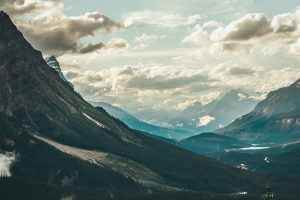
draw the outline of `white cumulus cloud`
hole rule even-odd
[[[139,23],[145,23],[162,27],[174,28],[180,26],[185,26],[196,23],[199,20],[203,18],[204,17],[200,15],[196,15],[184,16],[184,15],[165,12],[156,12],[148,10],[144,10],[146,11],[138,12],[133,12],[129,14],[130,16],[126,19],[125,23],[125,27],[131,27]]]
[[[206,126],[214,120],[215,120],[215,118],[208,115],[201,117],[199,117],[199,121],[196,126],[197,127]]]

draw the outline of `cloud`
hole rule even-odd
[[[274,70],[260,74],[256,79],[252,80],[252,82],[255,82],[259,84],[259,85],[256,90],[257,92],[261,92],[262,93],[267,92],[278,89],[279,88],[286,87],[290,85],[294,82],[299,79],[300,75],[300,69],[298,68],[287,67],[279,70]]]
[[[252,76],[255,72],[255,70],[246,68],[240,66],[236,63],[233,64],[229,63],[222,63],[218,65],[210,70],[209,75],[210,77],[215,78],[224,79],[228,79],[228,76]]]
[[[61,4],[61,0],[1,0],[0,3],[0,10],[3,10],[11,16],[15,16],[24,15],[41,12],[50,12],[56,9],[60,9],[64,6]]]
[[[223,27],[223,23],[221,22],[213,21],[209,21],[203,24],[203,28],[210,27]]]
[[[105,54],[109,55],[107,54],[112,54],[122,52],[129,48],[130,45],[128,43],[125,39],[121,38],[114,38],[112,39],[106,44],[105,48],[102,48],[99,53]],[[104,51],[101,51],[102,50]]]
[[[291,55],[296,56],[300,58],[300,38],[296,41],[298,42],[296,42],[291,45],[290,46],[290,51]]]
[[[264,13],[253,13],[247,14],[239,19],[230,23],[225,27],[221,22],[211,21],[204,23],[202,27],[200,25],[196,25],[194,29],[188,29],[190,34],[184,38],[182,42],[201,46],[202,51],[209,48],[209,54],[212,55],[228,54],[232,53],[239,54],[251,54],[255,51],[260,52],[265,56],[273,56],[280,51],[287,51],[291,57],[299,55],[295,51],[297,39],[300,37],[300,7],[298,7],[295,13],[287,13],[276,15],[272,19],[268,19]],[[210,33],[206,30],[203,30],[207,27],[218,27]],[[287,47],[293,44],[290,49]],[[200,55],[198,50],[197,56]]]
[[[14,162],[16,157],[14,153],[6,153],[4,154],[0,154],[0,177],[1,175],[4,176],[11,176],[10,169],[10,165]]]
[[[216,42],[212,44],[210,48],[210,53],[213,54],[220,53],[231,52],[248,53],[250,52],[253,47],[252,45],[236,43],[228,43],[220,42]]]
[[[208,42],[209,40],[208,32],[203,30],[203,29],[200,25],[196,25],[193,29],[188,29],[191,33],[190,35],[185,37],[182,42],[183,43],[195,44],[200,45],[204,43],[204,42]]]
[[[201,95],[200,100],[203,106],[204,105],[205,105],[209,103],[218,98],[221,93],[222,92],[216,91],[212,92],[211,92],[207,94],[203,95]]]
[[[138,105],[149,106],[159,108],[172,108],[180,103],[188,100],[192,101],[199,98],[193,96],[195,95],[199,95],[199,91],[208,91],[215,87],[208,85],[211,81],[204,75],[202,75],[202,70],[198,69],[190,69],[180,66],[145,66],[141,65],[137,66],[131,66],[127,65],[121,68],[117,68],[105,69],[98,72],[94,71],[89,71],[82,73],[75,70],[68,70],[63,72],[65,76],[75,87],[76,91],[80,92],[86,99],[99,98],[103,101],[107,101],[111,103],[120,103],[129,105],[133,104]],[[180,97],[173,102],[164,100],[172,98],[172,96]],[[195,94],[191,97],[184,96],[191,93]],[[179,105],[180,109],[184,109],[184,106]],[[136,101],[132,101],[133,97]]]
[[[79,69],[80,68],[79,63],[79,61],[77,60],[73,60],[72,63],[68,64],[63,64],[62,62],[61,66],[62,64],[62,67],[70,69]],[[69,75],[70,77],[70,74]]]
[[[148,47],[150,43],[152,43],[159,39],[162,39],[166,37],[166,35],[161,36],[159,37],[156,35],[148,35],[144,33],[140,36],[138,36],[135,38],[135,42],[137,42],[142,43],[132,48],[132,50],[140,49],[144,49]]]
[[[193,100],[191,101],[187,101],[183,103],[178,104],[175,108],[176,110],[180,110],[181,111],[194,104],[197,100]]]
[[[124,24],[125,27],[129,28],[135,25],[135,24],[144,23],[155,25],[166,28],[174,28],[180,26],[185,26],[196,23],[196,22],[204,17],[205,16],[197,15],[184,16],[180,14],[176,14],[164,12],[157,12],[146,10],[145,11],[139,12],[135,12],[129,13],[129,17],[127,19]]]
[[[75,87],[76,91],[80,92],[86,100],[108,102],[114,104],[120,104],[126,108],[161,109],[171,110],[175,109],[178,111],[182,110],[191,105],[196,101],[200,101],[204,105],[218,98],[222,91],[229,91],[233,88],[245,87],[251,91],[256,91],[261,93],[268,92],[283,87],[287,86],[300,77],[300,70],[293,68],[287,68],[280,70],[275,70],[269,71],[254,67],[250,68],[236,63],[221,63],[216,65],[209,65],[202,69],[191,69],[180,66],[151,66],[143,65],[133,66],[127,65],[120,68],[115,68],[105,69],[98,71],[92,71],[80,72],[76,70],[68,70],[63,72],[65,76]],[[255,98],[260,95],[249,95]]]
[[[201,117],[199,117],[199,121],[196,126],[197,127],[206,126],[214,120],[215,120],[215,118],[208,115]]]
[[[181,122],[180,124],[176,124],[176,127],[183,127],[183,124]]]
[[[290,13],[287,13],[283,14],[277,15],[273,17],[272,23],[271,25],[274,30],[275,33],[279,33],[294,32],[297,28],[298,22],[299,24],[299,19],[297,15],[297,13],[296,14]],[[296,11],[298,12],[300,11]]]
[[[153,125],[166,128],[174,128],[172,125],[165,122],[159,122],[155,119],[151,120],[143,120],[143,122]]]
[[[104,15],[98,12],[89,13],[89,12],[83,15],[68,17],[62,14],[42,14],[38,15],[33,18],[26,21],[19,19],[15,20],[17,27],[21,30],[25,37],[37,49],[42,51],[46,55],[54,54],[55,55],[61,55],[68,52],[83,54],[94,52],[100,52],[97,50],[103,49],[104,45],[102,42],[95,44],[89,44],[85,46],[81,44],[80,39],[89,36],[93,36],[100,31],[107,33],[115,32],[120,29],[125,28],[122,22],[115,21]],[[116,40],[113,39],[105,45],[108,49],[118,49],[125,48],[126,44],[123,41],[119,40],[119,47]]]
[[[210,36],[211,41],[237,41],[248,40],[253,38],[260,37],[269,33],[272,31],[271,27],[271,23],[270,21],[264,14],[260,13],[256,13],[252,14],[248,14],[236,21],[234,21],[228,25],[225,28],[221,27],[217,28],[219,29],[214,30]]]
[[[135,42],[146,43],[151,43],[155,42],[158,38],[158,36],[154,35],[146,35],[144,32],[141,36],[137,36],[135,39]]]
[[[148,44],[142,43],[132,48],[132,50],[145,49],[150,45]]]
[[[85,47],[82,48],[77,51],[78,53],[83,54],[90,53],[100,49],[106,46],[101,42],[97,44],[89,44]]]

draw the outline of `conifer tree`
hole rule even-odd
[[[262,194],[262,199],[265,200],[271,200],[273,197],[273,193],[270,192],[270,186],[268,185],[266,186],[267,192],[267,193],[263,195]]]

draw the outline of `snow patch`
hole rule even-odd
[[[16,157],[14,153],[10,152],[7,152],[3,154],[0,154],[0,176],[6,176],[10,177],[11,176],[10,169],[9,171],[10,166],[15,160]]]
[[[103,128],[105,128],[105,126],[92,118],[86,114],[82,112],[85,117],[86,117],[95,123],[99,126]]]

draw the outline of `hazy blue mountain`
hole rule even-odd
[[[168,111],[163,109],[158,110],[154,110],[144,109],[146,110],[142,110],[130,112],[131,115],[135,117],[141,121],[143,121],[153,125],[161,126],[162,125],[168,125],[168,122],[172,119],[179,114],[179,112],[175,110]]]
[[[252,93],[251,95],[238,89],[236,90],[232,90],[224,95],[220,100],[215,100],[203,106],[200,102],[196,102],[191,106],[188,107],[183,111],[176,117],[169,122],[170,124],[183,130],[193,131],[197,133],[206,132],[210,132],[220,128],[230,123],[235,119],[251,111],[259,101],[255,99],[262,94],[256,93]],[[199,123],[199,117],[212,118],[208,124],[203,124]]]
[[[129,127],[134,129],[143,131],[148,132],[155,135],[162,136],[168,138],[177,139],[181,139],[189,137],[195,134],[193,133],[188,131],[178,130],[171,129],[152,125],[141,121],[124,111],[120,108],[104,102],[88,102],[95,107],[99,107],[98,106],[103,108],[112,116],[119,119],[128,125]]]
[[[288,87],[281,88],[275,91],[270,92],[265,100],[259,103],[250,113],[240,117],[224,128],[214,131],[217,133],[237,138],[244,141],[263,143],[261,142],[270,142],[281,143],[292,142],[300,139],[300,79]]]

